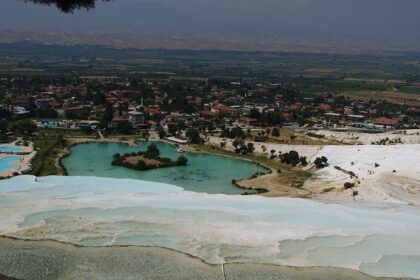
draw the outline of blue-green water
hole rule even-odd
[[[245,191],[232,185],[232,179],[239,179],[248,178],[257,172],[261,172],[266,171],[261,167],[249,162],[216,155],[210,155],[186,153],[182,154],[188,158],[188,166],[157,169],[145,171],[137,171],[122,167],[111,166],[111,162],[115,153],[123,154],[128,152],[145,150],[151,142],[140,142],[137,147],[130,147],[124,144],[118,143],[90,143],[77,145],[71,148],[71,155],[62,161],[70,176],[89,176],[137,179],[173,184],[182,187],[187,190],[198,192],[232,194],[243,194]],[[160,142],[155,142],[161,152],[161,156],[175,159],[181,155],[176,152],[176,146]]]
[[[7,153],[22,152],[22,148],[17,146],[0,146],[0,152]]]
[[[9,157],[0,158],[0,172],[4,172],[8,170],[16,167],[13,163],[13,162],[17,162],[22,158],[18,156],[11,156]]]

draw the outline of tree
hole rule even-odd
[[[186,132],[186,136],[187,136],[190,142],[191,143],[196,144],[200,144],[202,142],[202,138],[201,140],[199,132],[198,130],[193,128],[189,128]]]
[[[0,108],[0,119],[4,119],[2,118],[6,119],[9,118],[12,114],[7,110],[3,108]]]
[[[134,166],[133,168],[137,170],[147,170],[148,168],[146,164],[143,160],[139,160]]]
[[[178,127],[174,125],[168,125],[168,130],[169,134],[174,135],[177,133],[178,129]]]
[[[230,130],[228,129],[224,129],[222,132],[221,137],[225,138],[229,138],[232,139],[240,137],[244,137],[244,133],[242,129],[240,127],[236,126]]]
[[[278,128],[276,127],[272,129],[271,134],[273,137],[279,137],[280,136],[280,132]]]
[[[182,166],[183,166],[187,165],[188,161],[188,160],[185,156],[182,156],[178,157],[177,161],[177,165]]]
[[[159,156],[160,155],[160,151],[157,147],[156,144],[152,143],[153,144],[150,144],[147,148],[146,156],[149,158],[154,158]]]
[[[280,154],[279,156],[282,162],[290,165],[295,166],[299,163],[300,159],[298,152],[292,150],[288,153]]]
[[[82,129],[81,130],[83,133],[90,134],[92,133],[92,129],[91,126],[84,126],[80,128]]]
[[[179,120],[177,124],[178,130],[184,130],[186,129],[186,125],[184,121],[183,120],[180,120],[180,122]]]
[[[122,134],[129,134],[131,133],[133,128],[130,122],[126,121],[122,122],[119,122],[117,126],[117,131]]]
[[[328,166],[328,159],[324,156],[320,157],[317,157],[314,162],[315,166],[319,169],[319,168],[323,168],[327,166]]]
[[[20,120],[12,123],[10,123],[9,128],[10,130],[18,132],[24,134],[30,135],[34,132],[36,131],[37,127],[35,123],[33,121],[29,120]]]
[[[308,157],[301,156],[299,160],[302,165],[303,166],[307,166],[308,165],[307,158]]]
[[[101,121],[102,127],[106,128],[111,121],[112,121],[114,112],[112,104],[108,103],[107,103],[105,107],[105,111]]]
[[[162,139],[166,137],[166,133],[163,127],[162,126],[158,126],[156,129],[158,133],[160,139]]]
[[[253,143],[248,143],[247,146],[247,152],[252,154],[254,152],[255,148]]]
[[[30,1],[38,4],[47,5],[54,5],[64,12],[68,13],[73,11],[76,9],[84,8],[88,9],[96,7],[95,6],[95,2],[98,1],[110,1],[108,0],[23,0],[26,1]]]
[[[299,162],[299,158],[300,160],[298,152],[294,151],[290,151],[289,154],[291,163],[290,161],[290,164],[294,166],[296,166]]]

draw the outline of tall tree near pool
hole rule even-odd
[[[36,131],[37,127],[35,123],[33,121],[29,120],[19,120],[9,124],[9,129],[12,131],[18,132],[22,134],[31,135]]]
[[[196,144],[200,144],[202,141],[201,137],[200,137],[198,129],[190,128],[186,131],[186,135],[191,143]]]

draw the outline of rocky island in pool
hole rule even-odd
[[[152,143],[148,146],[146,151],[133,152],[122,155],[118,153],[114,154],[113,157],[112,165],[116,166],[120,166],[136,170],[140,170],[143,171],[152,169],[173,167],[178,166],[186,166],[189,160],[184,156],[179,156],[176,161],[169,159],[171,158],[160,157],[160,152],[156,145],[157,144]]]

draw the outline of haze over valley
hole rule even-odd
[[[3,0],[0,12],[0,42],[6,42],[28,40],[47,43],[70,44],[104,44],[121,48],[123,44],[137,48],[177,48],[245,50],[340,52],[373,51],[371,50],[416,51],[420,45],[420,34],[418,30],[420,19],[417,14],[420,9],[420,2],[415,0],[400,0],[396,6],[396,0],[265,0],[261,1],[245,0],[212,1],[198,0],[119,0],[108,2],[98,2],[95,8],[90,10],[78,10],[68,14],[63,14],[54,7],[47,7],[17,0]]]

